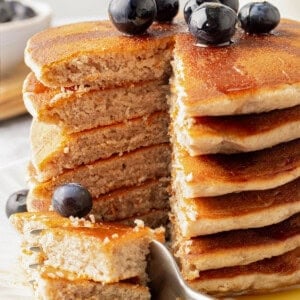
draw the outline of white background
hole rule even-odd
[[[96,19],[100,17],[102,18],[107,16],[107,8],[110,0],[30,0],[33,1],[37,1],[46,2],[50,4],[54,11],[55,15],[55,19],[60,18],[67,19],[71,17],[82,18],[91,18]],[[300,18],[300,0],[267,0],[277,6],[280,10],[282,16],[298,19]],[[240,0],[240,7],[246,3],[251,1],[247,0]],[[181,8],[181,12],[183,7],[187,0],[181,0],[180,2]]]

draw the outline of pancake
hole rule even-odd
[[[93,199],[93,207],[91,212],[97,221],[110,222],[125,222],[126,224],[133,223],[131,218],[137,218],[141,215],[146,214],[150,211],[155,210],[169,210],[169,194],[170,186],[169,179],[165,178],[162,178],[158,180],[150,180],[140,185],[128,188],[121,188],[99,197]],[[51,199],[40,196],[35,197],[30,192],[27,198],[27,206],[30,211],[48,211],[51,203]],[[157,216],[158,220],[162,217]]]
[[[162,179],[148,181],[143,184],[129,188],[124,188],[117,190],[93,200],[93,207],[91,212],[95,217],[95,219],[99,221],[110,222],[122,220],[126,223],[126,219],[133,218],[137,218],[137,216],[145,214],[152,210],[169,210],[169,198],[170,182],[168,178],[160,178]]]
[[[215,197],[183,198],[179,189],[171,201],[171,205],[176,223],[182,235],[187,238],[230,230],[262,227],[281,222],[293,215],[300,212],[300,179],[296,180],[271,190],[251,191],[229,194]]]
[[[260,261],[244,266],[231,267],[214,270],[210,270],[202,272],[199,278],[189,282],[189,285],[196,290],[219,296],[238,294],[249,294],[270,292],[276,290],[289,287],[300,283],[300,249],[298,248],[285,254]]]
[[[163,232],[160,230],[156,232],[146,227],[138,227],[134,228],[123,226],[103,224],[97,228],[77,227],[51,228],[42,230],[38,240],[38,244],[45,259],[45,264],[61,270],[77,274],[84,279],[93,280],[97,282],[108,283],[114,283],[134,277],[145,278],[146,262],[146,256],[149,252],[149,244],[153,239],[163,241]]]
[[[117,283],[107,284],[81,279],[75,274],[68,274],[69,277],[72,277],[72,280],[60,277],[61,275],[65,276],[66,272],[62,272],[56,269],[46,267],[39,273],[33,286],[35,291],[36,295],[42,299],[61,300],[68,300],[72,299],[83,300],[92,300],[94,299],[109,300],[113,299],[118,300],[128,299],[135,300],[150,300],[151,296],[147,287],[136,283],[131,283],[130,280]]]
[[[265,227],[253,229],[231,231],[188,239],[184,239],[176,230],[177,224],[174,225],[175,231],[175,241],[174,246],[175,255],[179,260],[184,278],[191,280],[201,277],[202,271],[227,267],[246,265],[263,259],[281,255],[300,247],[300,215],[298,214],[283,222]]]
[[[32,161],[35,168],[38,181],[44,182],[63,173],[65,170],[72,169],[85,164],[90,164],[97,160],[108,158],[115,154],[123,154],[139,148],[168,142],[169,138],[168,134],[169,116],[166,112],[158,112],[151,115],[135,119],[114,125],[102,127],[74,134],[66,134],[58,126],[40,122],[34,120],[31,127],[31,139]]]
[[[78,86],[66,89],[50,89],[41,84],[36,78],[33,73],[30,73],[24,82],[23,95],[25,105],[30,114],[40,121],[60,126],[64,132],[71,133],[78,132],[102,126],[110,125],[151,114],[158,111],[166,111],[168,108],[166,97],[169,92],[169,88],[165,81],[159,80],[141,82],[137,84],[132,83],[126,86],[102,90]]]
[[[267,113],[233,116],[205,117],[197,117],[189,119],[185,122],[181,122],[175,119],[173,123],[174,129],[178,142],[188,151],[189,155],[193,156],[216,153],[230,153],[255,151],[274,146],[280,143],[287,142],[295,139],[300,138],[300,106],[295,107],[282,110],[276,110]]]
[[[183,118],[202,116],[210,116],[257,113],[300,105],[300,22],[282,19],[280,24],[274,30],[272,35],[250,35],[239,30],[233,39],[233,44],[229,47],[196,47],[196,38],[189,34],[176,35],[173,69],[175,78],[174,87],[177,97],[176,103],[179,109],[179,115]]]
[[[160,144],[135,150],[122,156],[114,156],[108,159],[97,161],[89,165],[84,165],[72,170],[70,170],[46,182],[41,183],[36,181],[34,168],[29,165],[30,187],[30,193],[34,199],[41,199],[50,205],[52,194],[55,188],[62,184],[73,182],[78,183],[86,187],[94,198],[98,197],[123,187],[131,187],[142,183],[150,179],[165,177],[169,177],[170,153],[170,148],[169,144]],[[29,209],[34,209],[35,205],[28,204]]]
[[[29,40],[25,52],[25,62],[33,71],[40,82],[51,87],[65,87],[77,85],[97,85],[103,88],[123,85],[126,83],[157,79],[169,75],[171,70],[170,63],[174,42],[173,33],[181,30],[181,25],[171,24],[155,24],[148,30],[148,34],[136,36],[127,36],[117,31],[109,21],[98,21],[73,24],[49,29],[35,35]]]
[[[180,148],[179,144],[174,145],[175,162],[173,164],[173,170],[175,185],[179,185],[184,197],[189,198],[214,196],[223,195],[228,193],[255,190],[262,190],[271,189],[280,186],[293,180],[300,176],[300,139],[263,150],[254,152],[228,155],[222,154],[208,155],[193,157],[189,156],[187,152]]]

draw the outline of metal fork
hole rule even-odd
[[[197,292],[189,287],[183,279],[180,273],[179,269],[173,256],[170,252],[166,246],[161,243],[156,241],[152,241],[150,245],[150,254],[147,266],[147,272],[149,276],[150,280],[150,288],[153,299],[162,300],[184,299],[191,300],[200,300],[213,299],[208,296]]]

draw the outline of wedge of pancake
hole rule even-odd
[[[227,231],[232,230],[262,227],[281,222],[293,215],[300,212],[300,178],[291,182],[276,188],[268,190],[254,191],[235,193],[214,197],[186,198],[182,197],[179,189],[171,201],[173,213],[178,227],[182,235],[187,238]]]
[[[189,119],[184,122],[175,119],[173,123],[177,138],[180,144],[188,151],[189,155],[194,156],[206,154],[219,153],[251,152],[271,147],[281,143],[300,138],[300,106],[295,107],[282,110],[276,110],[267,113],[233,116],[205,117],[197,117]]]
[[[69,273],[63,272],[54,268],[46,267],[36,276],[33,287],[37,296],[41,299],[50,299],[54,300],[71,299],[83,300],[90,299],[90,300],[95,299],[109,300],[113,299],[118,300],[128,299],[137,300],[150,300],[151,296],[148,287],[138,284],[135,279],[124,281],[117,283],[107,284],[81,279],[78,275]],[[63,278],[67,276],[72,279]]]
[[[90,192],[93,198],[95,198],[123,187],[131,187],[142,183],[150,179],[156,179],[169,176],[170,160],[170,145],[167,143],[147,147],[132,151],[121,156],[117,155],[104,160],[99,160],[92,164],[84,165],[72,170],[70,170],[46,182],[38,182],[35,178],[35,171],[33,167],[29,167],[31,189],[30,192],[32,195],[33,199],[42,199],[47,204],[42,207],[47,207],[50,203],[53,191],[58,186],[65,183],[74,182],[79,183],[86,187]]]
[[[48,86],[55,87],[65,87],[77,85],[97,85],[103,87],[121,86],[126,83],[157,79],[170,74],[171,70],[170,63],[174,42],[173,34],[182,28],[178,24],[155,24],[148,30],[148,34],[136,36],[127,36],[117,31],[109,21],[100,22],[90,22],[73,24],[50,29],[37,34],[30,39],[25,50],[25,61],[41,82]]]
[[[36,252],[29,251],[26,249],[22,249],[22,253],[19,260],[22,268],[25,271],[26,277],[31,284],[36,296],[39,299],[75,299],[95,299],[96,296],[99,299],[111,299],[110,296],[114,299],[122,299],[125,294],[131,299],[150,299],[150,294],[148,288],[137,278],[133,278],[115,283],[108,284],[87,280],[77,274],[69,272],[64,272],[59,269],[48,266],[42,266],[39,270],[30,268],[29,265],[42,264],[44,260],[41,255]]]
[[[282,20],[280,24],[274,31],[274,35],[265,35],[255,36],[240,32],[236,34],[230,47],[209,47],[205,48],[196,46],[196,39],[189,34],[176,36],[175,41],[173,70],[175,78],[174,83],[174,89],[177,94],[178,111],[180,116],[189,117],[227,115],[257,113],[300,105],[300,23],[296,21]]]
[[[202,271],[227,267],[246,265],[263,259],[281,255],[300,247],[300,215],[298,214],[280,223],[261,228],[232,231],[192,238],[193,239],[186,239],[181,236],[178,230],[175,239],[174,247],[175,255],[179,260],[183,275],[187,279],[192,280],[200,277]]]
[[[151,115],[131,120],[126,122],[104,127],[100,127],[90,130],[74,134],[65,134],[59,126],[49,124],[36,121],[33,121],[31,129],[31,136],[32,162],[35,168],[38,181],[46,181],[61,174],[66,170],[75,168],[81,165],[90,164],[96,160],[108,158],[115,154],[123,154],[139,148],[169,142],[168,132],[169,118],[168,113],[163,112],[159,112]]]
[[[183,197],[189,198],[213,196],[223,195],[228,193],[255,190],[262,190],[271,189],[292,181],[300,176],[300,139],[275,146],[274,147],[254,152],[228,155],[222,154],[208,155],[192,157],[176,143],[174,148],[175,160],[173,167],[175,186],[179,185],[182,191]]]
[[[135,84],[131,83],[118,88],[104,89],[95,89],[88,87],[76,86],[72,88],[63,88],[51,89],[45,86],[38,81],[33,73],[30,73],[24,82],[23,93],[24,102],[28,111],[39,121],[51,124],[59,125],[61,129],[65,132],[71,133],[78,132],[102,126],[110,125],[151,114],[160,111],[166,111],[168,108],[166,97],[169,93],[169,87],[164,80],[146,81]]]
[[[239,294],[250,294],[268,292],[296,285],[300,283],[300,249],[298,248],[283,255],[262,260],[248,265],[211,270],[201,272],[201,276],[197,279],[188,282],[191,287],[197,290],[217,296]]]

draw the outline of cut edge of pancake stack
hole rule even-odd
[[[172,180],[173,194],[171,201],[172,246],[181,268],[184,279],[196,290],[217,296],[267,292],[300,283],[300,178],[300,169],[299,58],[299,43],[294,41],[300,37],[300,23],[282,20],[274,35],[266,37],[242,35],[234,40],[235,46],[226,48],[196,48],[194,38],[188,34],[175,37],[174,72],[171,84],[172,93],[171,108],[171,139],[173,146]]]
[[[118,33],[108,21],[66,26],[59,29],[51,29],[36,35],[29,41],[25,55],[25,60],[35,73],[29,74],[24,84],[24,99],[27,109],[34,117],[31,129],[32,160],[29,169],[30,192],[28,198],[28,206],[31,211],[49,211],[52,194],[56,187],[62,184],[73,182],[81,184],[88,189],[93,198],[93,208],[92,213],[98,221],[115,221],[132,224],[135,218],[143,219],[147,225],[154,226],[166,223],[169,206],[169,191],[171,151],[168,132],[169,122],[168,106],[166,98],[169,92],[168,81],[170,74],[170,63],[174,41],[171,34],[177,25],[157,25],[151,30],[156,36],[152,39],[124,36]],[[36,52],[44,43],[48,43],[50,50],[41,57]],[[58,45],[58,39],[63,33],[64,37],[63,45]],[[100,36],[92,37],[88,34],[92,31]],[[85,43],[85,49],[81,51],[80,43]],[[81,39],[77,40],[75,35],[80,32]],[[61,54],[60,46],[65,49]],[[125,44],[128,51],[124,53]]]

